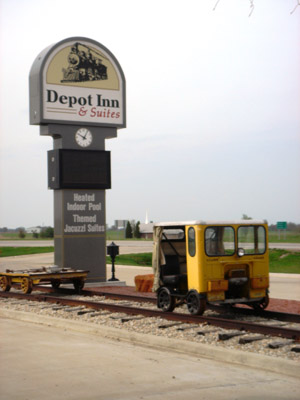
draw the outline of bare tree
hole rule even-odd
[[[249,17],[251,16],[254,10],[255,5],[254,4],[254,0],[249,0],[250,4],[250,10]],[[298,7],[299,5],[300,7],[300,0],[296,0],[296,4],[297,3],[294,8],[290,13],[291,14],[293,14]],[[220,1],[221,0],[217,0],[213,9],[213,11],[215,11]]]
[[[293,10],[289,13],[292,14],[293,14],[298,7],[299,5],[300,7],[300,0],[296,0],[297,3]]]
[[[254,9],[254,0],[249,0],[250,4],[250,12],[249,17],[250,17]],[[221,0],[217,0],[217,1],[213,9],[213,11],[215,11],[217,6],[220,1]],[[299,1],[300,1],[300,0],[297,0]]]

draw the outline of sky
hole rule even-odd
[[[106,191],[106,221],[110,226],[117,218],[144,221],[147,213],[149,219],[156,222],[199,219],[218,220],[240,219],[245,214],[256,219],[265,219],[271,224],[280,221],[300,222],[300,6],[295,9],[297,0],[254,0],[252,11],[250,0],[191,0],[184,1],[171,0],[90,0],[86,3],[76,0],[0,0],[0,227],[53,226],[53,191],[47,189],[47,151],[53,149],[53,138],[39,135],[39,127],[29,125],[29,96],[28,81],[30,69],[37,55],[48,46],[70,37],[80,36],[95,40],[110,50],[118,60],[125,75],[127,92],[127,127],[118,131],[118,138],[106,139],[106,150],[111,150],[112,188]]]

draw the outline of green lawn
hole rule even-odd
[[[152,266],[152,253],[139,253],[135,254],[131,254],[121,255],[116,256],[115,263],[116,264],[122,265],[141,266]],[[111,263],[111,259],[108,255],[106,258],[107,263]]]
[[[270,272],[279,273],[300,273],[300,252],[292,252],[284,250],[278,249],[273,249],[269,251],[270,268]]]
[[[50,247],[0,247],[0,257],[8,257],[13,256],[26,255],[44,253],[49,253],[54,252],[54,247],[52,246],[48,246]]]
[[[268,232],[269,238],[269,242],[272,243],[300,243],[300,233],[294,232],[289,232],[283,233],[281,230],[280,235],[280,240],[278,237],[278,232],[274,231],[270,231]]]
[[[0,232],[0,240],[2,241],[9,240],[34,240],[51,240],[54,238],[46,238],[42,237],[34,238],[32,233],[26,233],[25,237],[24,238],[20,238],[18,232],[8,233],[6,233]]]
[[[300,233],[287,231],[285,234],[281,231],[280,234],[280,240],[278,237],[278,231],[269,231],[269,243],[300,243]],[[41,238],[35,239],[32,234],[26,234],[25,239],[20,239],[17,232],[11,233],[6,233],[0,232],[0,240],[49,240],[49,238]],[[147,240],[145,239],[124,239],[124,231],[120,230],[121,231],[111,231],[107,230],[106,233],[106,240]]]
[[[278,231],[269,231],[269,243],[300,243],[300,233],[287,231],[286,233],[280,232],[280,240],[278,237]],[[26,234],[25,239],[20,239],[17,232],[11,233],[6,233],[0,232],[0,240],[41,240],[46,239],[44,240],[49,240],[49,238],[41,238],[35,239],[32,234]],[[146,239],[124,239],[124,230],[116,231],[112,231],[108,230],[106,233],[106,240],[144,240]]]
[[[107,229],[106,234],[106,240],[125,240],[125,232],[124,230],[114,231],[108,231]]]

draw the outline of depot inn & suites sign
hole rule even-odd
[[[106,219],[105,190],[111,188],[110,152],[105,150],[105,139],[117,137],[117,129],[126,127],[125,80],[123,72],[117,60],[109,50],[95,40],[79,37],[73,37],[52,45],[41,52],[33,63],[30,73],[30,124],[40,126],[40,134],[53,136],[53,150],[48,151],[48,187],[54,191],[54,227],[55,263],[61,267],[91,270],[86,281],[106,281],[106,267],[105,262],[106,248],[105,233]]]

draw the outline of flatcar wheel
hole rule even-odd
[[[0,279],[0,286],[2,290],[8,292],[11,288],[11,282],[9,277],[5,276],[1,276]]]
[[[157,307],[163,311],[166,312],[171,312],[174,310],[175,306],[175,299],[172,295],[171,297],[171,293],[169,289],[165,287],[162,287],[159,291],[157,297]]]
[[[77,292],[78,292],[83,289],[84,285],[84,280],[80,278],[76,279],[74,279],[73,282],[74,287]]]
[[[51,281],[51,284],[54,289],[58,289],[60,286],[60,282],[61,284],[60,280],[56,279],[55,279]]]
[[[269,295],[266,295],[261,301],[253,304],[253,308],[257,310],[262,310],[266,309],[269,304]]]
[[[32,281],[28,278],[24,277],[21,282],[21,287],[22,291],[26,294],[30,294],[32,292],[33,284],[32,286]]]
[[[187,307],[189,312],[194,315],[201,315],[204,313],[206,306],[206,301],[205,299],[201,299],[199,295],[196,291],[192,291],[194,292],[190,292],[187,297]]]

